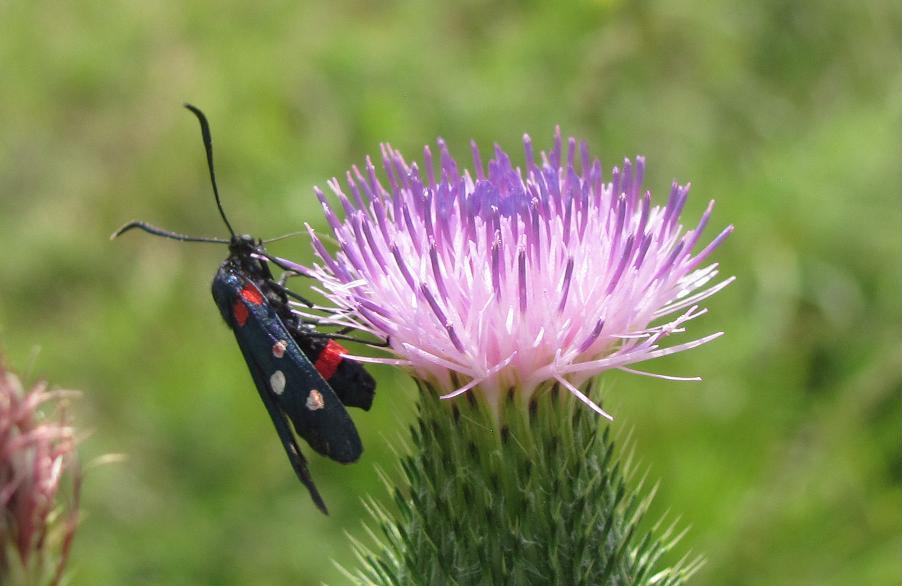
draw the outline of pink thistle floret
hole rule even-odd
[[[613,368],[644,374],[627,366],[700,346],[720,336],[722,332],[668,346],[664,345],[690,321],[706,312],[698,304],[730,283],[732,278],[715,283],[717,264],[702,265],[733,229],[730,225],[693,255],[712,212],[713,200],[694,229],[685,230],[679,220],[690,186],[673,183],[666,205],[652,205],[651,193],[643,188],[645,161],[641,156],[612,169],[608,182],[603,179],[601,162],[591,157],[585,144],[570,138],[564,153],[559,129],[552,150],[535,159],[530,138],[524,135],[525,168],[516,167],[498,146],[486,166],[472,143],[473,172],[461,171],[441,139],[437,175],[429,146],[424,149],[423,165],[409,164],[390,146],[382,145],[382,165],[387,181],[380,180],[370,159],[362,172],[356,166],[345,176],[348,194],[337,179],[327,182],[344,212],[341,220],[321,190],[315,191],[339,247],[334,258],[308,225],[316,252],[322,262],[308,271],[324,285],[323,292],[339,311],[330,321],[386,337],[396,358],[355,357],[364,361],[403,365],[416,377],[448,391],[445,399],[479,388],[492,404],[509,387],[527,395],[549,384],[560,384],[603,416],[610,416],[579,390],[584,381]]]
[[[30,390],[25,390],[16,376],[0,366],[0,583],[10,571],[18,575],[24,572],[35,580],[46,571],[50,572],[39,583],[57,584],[61,578],[68,557],[78,518],[78,498],[80,482],[75,451],[76,438],[74,430],[69,424],[66,410],[60,399],[77,394],[70,391],[48,391],[42,383]],[[68,505],[62,502],[63,485],[71,481]]]

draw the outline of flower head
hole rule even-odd
[[[666,205],[653,205],[650,191],[643,190],[644,158],[612,168],[608,182],[603,179],[601,162],[591,157],[585,144],[570,138],[565,152],[558,129],[552,150],[535,158],[530,137],[524,136],[525,167],[517,167],[498,146],[485,166],[476,145],[472,144],[473,172],[462,171],[440,139],[437,173],[429,146],[424,148],[423,165],[408,164],[393,147],[382,145],[383,183],[369,158],[363,172],[356,167],[346,174],[347,194],[336,178],[328,183],[345,213],[342,221],[319,188],[315,191],[340,248],[334,259],[309,227],[315,249],[322,262],[311,271],[324,285],[326,295],[343,312],[334,321],[387,337],[397,358],[359,359],[405,365],[414,376],[447,390],[446,399],[477,388],[493,403],[501,391],[512,387],[525,394],[556,381],[601,414],[608,416],[578,389],[588,379],[610,368],[629,370],[628,365],[696,347],[718,337],[720,333],[664,347],[671,334],[683,332],[685,323],[706,312],[697,304],[728,284],[731,279],[712,285],[718,265],[701,265],[732,230],[731,225],[693,255],[711,213],[712,201],[694,229],[685,230],[679,220],[690,186],[673,183]]]
[[[76,441],[74,430],[68,424],[65,409],[57,404],[50,417],[42,417],[41,405],[54,402],[68,393],[63,391],[48,391],[42,384],[26,392],[17,377],[0,366],[0,582],[23,580],[29,584],[57,584],[62,576],[77,523],[79,478],[77,471],[72,473],[76,463],[74,449]],[[60,493],[67,478],[72,482],[72,502],[66,507],[62,502]]]

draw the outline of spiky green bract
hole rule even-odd
[[[371,511],[381,531],[375,549],[354,542],[363,567],[350,577],[355,584],[380,585],[604,585],[641,585],[672,586],[683,583],[700,563],[684,558],[671,567],[662,567],[662,557],[679,539],[671,527],[661,531],[660,522],[649,530],[640,525],[654,490],[643,491],[643,481],[632,482],[633,467],[614,446],[609,425],[599,426],[599,417],[556,387],[545,388],[524,405],[513,390],[505,396],[497,414],[478,402],[474,392],[459,400],[440,401],[436,390],[421,382],[419,417],[411,432],[414,452],[402,459],[402,483],[394,490],[394,505],[386,508],[370,500]]]

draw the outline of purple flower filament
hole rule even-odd
[[[340,248],[333,259],[308,225],[321,264],[311,269],[342,316],[341,322],[389,338],[396,358],[359,358],[407,366],[415,376],[449,391],[445,398],[478,388],[491,399],[510,387],[527,394],[549,383],[558,382],[602,415],[609,416],[578,390],[581,383],[605,370],[615,368],[636,372],[627,365],[700,346],[721,333],[665,347],[660,344],[702,312],[697,304],[727,285],[733,278],[711,285],[718,265],[698,268],[733,229],[729,225],[695,256],[691,253],[711,215],[710,205],[695,229],[685,231],[678,221],[690,188],[674,182],[666,206],[652,206],[650,192],[643,190],[645,159],[625,160],[605,183],[600,162],[590,157],[587,146],[570,138],[564,154],[559,130],[552,149],[535,159],[530,138],[524,136],[525,168],[518,168],[498,146],[485,165],[475,144],[471,144],[474,174],[459,169],[443,141],[438,141],[438,173],[428,146],[424,151],[423,171],[387,144],[381,147],[384,184],[368,159],[364,174],[355,167],[347,176],[350,198],[336,179],[327,183],[343,208],[344,220],[339,220],[326,196],[316,193]]]

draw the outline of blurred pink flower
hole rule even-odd
[[[80,479],[74,448],[76,441],[74,429],[69,425],[65,404],[59,399],[73,395],[72,391],[48,391],[43,383],[26,391],[17,377],[0,366],[0,583],[23,581],[28,584],[58,584],[65,567],[78,519],[78,506]],[[69,502],[63,502],[66,482]],[[48,411],[46,404],[54,405]]]
[[[407,163],[397,151],[383,144],[382,165],[388,183],[381,182],[370,159],[362,173],[356,166],[345,176],[350,197],[336,178],[328,183],[345,213],[341,221],[321,191],[315,190],[339,247],[334,259],[308,225],[316,252],[323,262],[310,271],[324,285],[327,298],[342,311],[333,321],[386,337],[398,359],[356,357],[364,361],[401,364],[415,376],[446,390],[445,399],[478,388],[493,403],[509,387],[524,395],[556,381],[601,414],[610,417],[579,389],[585,381],[612,367],[636,373],[629,365],[699,346],[720,336],[721,332],[666,347],[663,343],[684,330],[686,323],[706,312],[698,304],[730,283],[732,278],[713,284],[718,264],[702,265],[733,228],[727,227],[697,253],[693,253],[714,207],[712,201],[694,229],[685,230],[679,219],[690,188],[674,182],[666,205],[652,205],[651,193],[643,189],[644,157],[613,168],[608,182],[603,181],[601,162],[591,158],[586,145],[570,137],[565,154],[559,130],[552,150],[536,162],[530,137],[524,137],[525,168],[516,167],[498,146],[485,167],[475,143],[472,147],[474,173],[461,170],[440,139],[438,175],[429,148],[425,147],[423,167]]]

